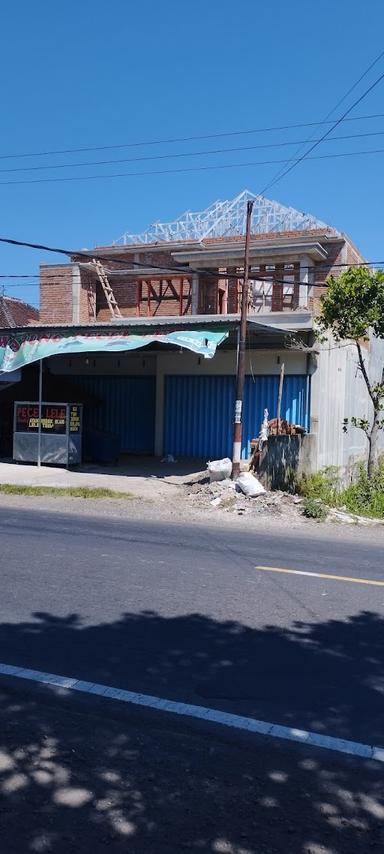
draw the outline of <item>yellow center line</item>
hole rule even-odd
[[[384,580],[363,579],[354,577],[337,575],[325,573],[298,570],[278,567],[262,566],[259,565],[255,567],[257,570],[271,572],[282,573],[313,577],[354,583],[375,586],[380,586],[384,587]]]

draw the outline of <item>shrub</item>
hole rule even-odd
[[[360,464],[356,469],[354,481],[346,488],[341,487],[336,468],[330,467],[314,474],[308,475],[303,474],[297,483],[297,492],[304,497],[303,512],[308,518],[325,518],[319,511],[319,506],[342,507],[352,513],[378,518],[384,518],[384,460],[382,459],[369,478],[364,464]]]
[[[310,497],[304,499],[303,506],[303,515],[308,518],[315,519],[318,521],[324,521],[328,514],[328,509],[321,500]]]
[[[326,504],[331,505],[335,504],[340,490],[339,480],[337,468],[330,466],[316,473],[308,475],[304,473],[297,483],[297,492],[305,498],[319,499]]]
[[[370,479],[363,465],[359,466],[356,480],[340,493],[340,499],[342,503],[349,511],[357,514],[366,515],[377,518],[384,518],[384,464],[382,460],[374,470]]]

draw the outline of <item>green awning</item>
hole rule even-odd
[[[228,335],[228,331],[192,330],[186,329],[167,333],[139,334],[125,334],[118,332],[86,332],[79,334],[69,330],[64,332],[35,331],[18,333],[14,332],[0,336],[0,372],[8,373],[38,360],[61,354],[71,354],[91,352],[120,352],[138,349],[153,344],[173,345],[189,350],[206,358],[211,358],[215,355],[216,349]]]

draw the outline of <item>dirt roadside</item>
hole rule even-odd
[[[180,527],[203,527],[217,531],[221,528],[249,534],[260,532],[273,532],[287,537],[300,535],[314,539],[341,539],[354,542],[371,544],[375,542],[384,545],[384,525],[366,527],[329,521],[319,522],[306,519],[302,514],[300,504],[295,503],[295,498],[282,493],[269,493],[264,497],[246,499],[241,496],[233,502],[220,504],[215,503],[215,490],[211,493],[205,488],[204,493],[189,491],[190,487],[180,487],[176,498],[172,489],[168,498],[154,494],[153,500],[135,498],[128,500],[124,498],[95,499],[54,496],[32,496],[0,494],[0,512],[5,520],[7,511],[37,511],[46,513],[50,517],[63,514],[72,515],[78,518],[98,518],[132,522],[145,520]]]

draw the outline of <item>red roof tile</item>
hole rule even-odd
[[[13,327],[25,327],[37,321],[39,317],[39,313],[38,309],[29,304],[19,299],[6,296],[0,296],[0,328]]]

